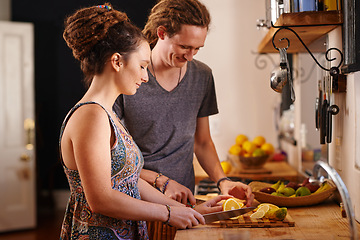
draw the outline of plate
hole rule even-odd
[[[326,191],[315,194],[307,195],[309,196],[295,197],[288,197],[274,196],[270,194],[259,192],[259,190],[266,187],[270,187],[272,184],[261,182],[254,181],[248,184],[251,187],[256,200],[262,203],[271,203],[276,205],[280,207],[289,207],[306,206],[318,204],[324,201],[330,197],[334,192],[336,188],[333,182],[329,181],[332,187]]]

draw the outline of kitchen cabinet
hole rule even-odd
[[[343,23],[343,17],[341,11],[325,11],[321,12],[309,12],[287,13],[282,14],[278,19],[274,26],[281,26],[292,27],[296,31],[307,46],[308,46],[316,40],[323,36]],[[291,53],[296,53],[305,51],[304,47],[295,35],[291,32],[287,30],[280,30],[276,36],[275,43],[277,47],[286,47],[287,42],[279,43],[278,40],[285,37],[289,39],[290,45],[286,52]],[[273,47],[272,38],[278,28],[271,27],[258,46],[258,53],[272,53],[279,52]],[[321,49],[312,49],[312,52],[323,51],[322,47]]]
[[[304,207],[288,208],[288,212],[295,223],[294,227],[257,228],[220,228],[220,224],[205,225],[201,225],[191,229],[179,230],[176,233],[175,240],[195,239],[200,240],[235,239],[349,239],[350,235],[348,220],[342,217],[340,207],[331,200],[319,205]],[[360,224],[356,222],[356,226],[359,236],[360,234]],[[240,238],[242,236],[245,238]]]

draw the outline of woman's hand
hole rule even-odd
[[[177,201],[186,205],[188,203],[192,204],[190,205],[195,205],[196,201],[196,200],[191,191],[186,187],[171,179],[168,184],[165,190],[164,194],[169,197]]]
[[[195,206],[195,210],[202,214],[206,214],[209,213],[222,211],[222,204],[218,203],[222,200],[224,200],[229,198],[232,196],[226,195],[219,195],[201,204]]]
[[[196,226],[200,224],[205,224],[205,220],[201,214],[193,209],[188,207],[183,207],[171,206],[170,218],[169,223],[172,226],[182,229],[190,228]]]

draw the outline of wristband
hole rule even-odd
[[[164,184],[162,188],[162,193],[165,193],[166,188],[168,184],[171,179],[169,177]]]
[[[162,173],[158,173],[153,183],[154,188],[158,189],[159,191],[159,188],[157,188],[156,183],[157,179],[161,176],[162,176]]]
[[[225,180],[231,181],[231,179],[227,177],[222,177],[224,178],[221,178],[218,180],[216,185],[220,192],[221,192],[220,185],[221,182]]]
[[[170,206],[166,204],[167,205],[165,205],[168,211],[168,218],[166,222],[163,223],[168,224],[169,224],[171,212],[171,207]]]

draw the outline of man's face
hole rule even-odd
[[[163,41],[166,51],[166,60],[169,65],[173,67],[182,67],[187,61],[191,61],[197,53],[200,48],[204,46],[205,41],[207,34],[207,27],[202,27],[191,25],[182,25],[181,30],[176,34],[170,38],[166,34]]]

